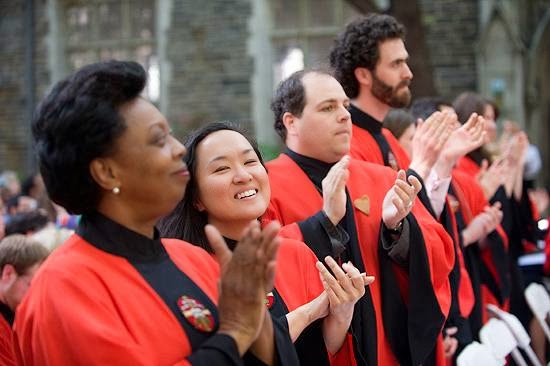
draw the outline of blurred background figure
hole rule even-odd
[[[8,236],[0,241],[0,358],[0,364],[7,366],[15,365],[13,352],[12,333],[12,328],[15,311],[25,295],[38,268],[48,255],[49,251],[41,244],[37,241],[26,236],[17,234]]]
[[[392,132],[392,134],[396,137],[403,148],[411,158],[412,155],[412,142],[416,129],[416,121],[413,115],[405,109],[390,109],[383,121],[383,126]]]
[[[16,173],[12,171],[3,171],[0,176],[0,191],[1,197],[3,202],[7,202],[10,198],[18,195],[21,191],[21,185]]]

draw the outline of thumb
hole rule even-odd
[[[232,253],[228,247],[225,241],[220,233],[217,228],[209,224],[205,226],[205,233],[212,249],[219,264],[222,270],[222,272],[230,261],[232,257]]]
[[[401,170],[398,171],[397,178],[399,180],[406,181],[406,175],[405,171],[401,169]]]
[[[458,329],[456,328],[458,327],[448,327],[450,328],[446,328],[445,331],[446,336],[451,336],[456,334]]]
[[[488,168],[489,164],[487,159],[483,159],[481,163],[480,170],[480,174],[482,174],[486,172]]]

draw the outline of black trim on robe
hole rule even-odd
[[[490,202],[500,201],[502,205],[503,218],[502,225],[508,237],[508,272],[510,276],[510,313],[516,315],[524,327],[527,329],[532,318],[532,314],[526,302],[524,295],[525,285],[522,273],[516,260],[524,253],[524,249],[523,240],[531,241],[533,237],[532,226],[533,225],[529,224],[532,219],[529,200],[524,188],[520,201],[516,200],[513,195],[508,198],[504,189],[501,185]]]
[[[314,215],[297,223],[304,238],[304,242],[311,243],[310,248],[316,253],[318,253],[318,258],[323,258],[327,256],[339,257],[346,248],[345,243],[349,242],[349,235],[338,226],[334,226],[330,220],[322,210]]]
[[[445,320],[434,292],[432,284],[428,258],[421,230],[414,215],[409,214],[407,218],[410,226],[409,267],[408,265],[409,302],[407,307],[399,291],[399,285],[394,270],[404,270],[398,267],[383,248],[379,245],[379,258],[380,262],[382,302],[384,316],[384,325],[388,339],[394,353],[400,364],[405,365],[433,365],[435,361],[435,346]],[[404,337],[404,324],[408,326],[407,337]]]
[[[482,267],[485,267],[481,259],[481,255],[479,246],[476,242],[464,247],[462,235],[459,234],[459,238],[460,244],[463,249],[463,253],[464,263],[470,277],[475,300],[473,308],[468,319],[468,321],[471,333],[474,340],[479,340],[478,334],[482,326],[482,314],[484,310],[482,306],[481,283],[482,283],[480,271]],[[455,217],[457,225],[457,229],[458,233],[461,233],[466,227],[465,221],[460,208],[455,213]],[[449,192],[456,198],[452,181],[449,187]]]
[[[382,133],[382,122],[378,121],[369,115],[352,104],[350,105],[349,111],[351,115],[352,123],[363,129],[368,131],[373,137],[376,141],[382,153],[384,164],[386,166],[390,166],[389,161],[389,153],[391,150],[390,146],[385,137]]]
[[[0,315],[8,322],[10,326],[13,326],[13,323],[15,314],[7,305],[0,301]]]
[[[408,271],[409,275],[409,307],[408,311],[398,290],[397,281],[392,267],[394,263],[381,246],[379,246],[380,267],[382,276],[381,281],[383,312],[389,315],[384,318],[384,325],[393,351],[401,364],[420,364],[427,365],[435,362],[435,346],[439,332],[445,320],[440,308],[432,286],[431,278],[427,254],[420,228],[413,215],[408,215],[411,239],[419,238],[419,243],[415,240],[411,240]],[[384,165],[390,167],[389,158],[390,146],[382,132],[382,124],[371,116],[351,104],[350,111],[351,117],[354,124],[368,131],[374,138],[383,156]],[[402,324],[409,324],[408,340],[403,337]],[[413,170],[409,169],[407,175],[413,174]],[[433,211],[430,204],[427,209]],[[433,327],[426,327],[430,323]],[[411,352],[404,352],[405,348]],[[414,174],[418,178],[418,174]]]
[[[183,316],[177,306],[177,299],[182,295],[188,295],[199,301],[211,311],[215,321],[215,331],[218,327],[219,323],[217,308],[203,291],[184,273],[173,263],[160,240],[156,229],[152,240],[113,221],[98,212],[90,213],[83,215],[77,230],[78,235],[97,248],[111,254],[122,257],[128,260],[165,303],[180,323],[189,340],[193,353],[187,358],[193,365],[206,365],[223,364],[242,365],[243,361],[239,355],[237,346],[233,338],[225,334],[203,333],[193,328]],[[290,340],[287,333],[282,335],[279,327],[274,321],[274,337],[280,360],[290,348],[285,344]],[[278,340],[284,342],[279,345]],[[254,366],[260,362],[253,362]]]
[[[460,238],[455,238],[452,217],[454,214],[448,203],[446,202],[440,217],[440,221],[449,235],[453,238],[455,254],[455,262],[452,270],[449,276],[449,280],[451,288],[451,305],[447,319],[444,328],[457,327],[457,331],[453,337],[458,340],[458,347],[456,351],[460,351],[473,341],[473,335],[467,318],[465,318],[461,315],[459,292],[462,280],[461,275],[460,260],[459,255],[465,258],[464,249]],[[458,224],[456,228],[458,234]],[[455,352],[456,356],[460,352]],[[452,188],[450,184],[449,190]],[[455,243],[455,239],[459,241]]]
[[[454,227],[451,216],[454,214],[446,201],[439,219],[436,215],[424,185],[422,185],[422,188],[418,195],[422,203],[428,210],[434,219],[440,222],[446,231],[453,240],[454,245],[455,261],[452,270],[449,274],[449,281],[451,289],[451,306],[445,323],[444,328],[457,327],[457,331],[453,337],[458,340],[458,346],[456,354],[473,341],[473,336],[468,320],[461,315],[459,299],[459,292],[461,281],[461,275],[459,255],[458,250],[460,250],[463,257],[465,257],[462,243],[460,238],[455,238]],[[419,179],[421,179],[417,173],[413,170],[409,169],[406,175],[413,175]],[[449,192],[453,195],[452,184],[449,187]],[[460,232],[457,225],[457,232]],[[455,243],[455,239],[460,242]]]
[[[269,311],[272,318],[274,330],[275,344],[278,350],[278,344],[293,344],[290,336],[288,322],[286,316],[289,312],[288,308],[277,289],[273,288],[272,293],[274,297],[273,304]],[[297,343],[305,332],[305,330],[293,345],[297,352],[290,352],[282,350],[277,352],[279,357],[278,364],[283,365],[303,365],[301,351],[303,354],[304,350],[298,348]],[[321,332],[320,337],[320,343],[318,339],[311,340],[308,337],[305,341],[305,347],[311,350],[318,348],[326,354],[323,337]],[[250,352],[244,355],[245,364],[250,365],[263,365],[264,363],[257,358]],[[227,246],[233,251],[237,245],[238,241],[224,236]]]
[[[377,365],[377,346],[376,315],[372,301],[372,297],[369,286],[367,286],[365,295],[356,303],[352,320],[350,331],[353,339],[354,353],[357,365],[362,366],[364,365],[373,366]],[[348,233],[349,240],[346,244],[346,249],[341,254],[340,258],[336,257],[339,262],[344,262],[349,260],[358,268],[360,272],[368,272],[363,263],[359,246],[357,234],[355,226],[355,221],[351,199],[346,191],[347,196],[346,207],[346,213],[344,217],[338,225]],[[284,152],[303,170],[320,192],[322,187],[321,183],[333,164],[328,164],[296,153],[287,148]],[[307,241],[306,242],[315,253],[322,262],[324,257],[324,252],[315,251],[317,248]],[[325,236],[325,243],[329,239]],[[307,240],[305,234],[303,239]]]
[[[421,184],[421,189],[417,196],[424,206],[428,211],[433,218],[437,221],[439,221],[439,217],[436,217],[435,211],[433,208],[425,186],[424,182],[422,178],[415,170],[411,169],[407,169],[406,173],[407,177],[412,175],[413,176],[417,178]],[[452,234],[450,234],[451,236],[452,238]],[[449,232],[448,229],[447,232]]]
[[[501,306],[504,305],[505,301],[510,297],[511,288],[510,283],[510,274],[508,270],[507,262],[509,261],[506,251],[504,243],[500,235],[497,231],[494,231],[489,234],[485,240],[486,245],[488,245],[490,250],[493,263],[500,281],[500,286],[497,282],[486,266],[482,266],[481,271],[481,277],[482,281],[493,294]]]
[[[210,337],[210,333],[200,331],[187,321],[178,307],[177,302],[180,296],[185,295],[194,298],[211,311],[214,321],[214,327],[212,334],[218,330],[219,322],[217,308],[203,291],[185,274],[174,264],[160,241],[158,233],[155,229],[154,240],[132,231],[105,217],[98,214],[93,216],[83,216],[77,231],[80,236],[93,245],[109,253],[120,256],[125,257],[155,291],[162,299],[182,326],[190,342],[193,352]]]

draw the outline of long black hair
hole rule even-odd
[[[173,238],[180,239],[201,247],[211,253],[212,251],[203,229],[208,222],[208,216],[206,212],[197,210],[196,203],[198,199],[199,189],[196,178],[197,160],[197,149],[199,144],[207,137],[211,134],[218,131],[227,130],[234,131],[244,136],[250,143],[258,157],[262,165],[265,165],[256,141],[238,127],[229,122],[214,122],[198,129],[191,133],[185,141],[185,145],[187,152],[184,160],[187,165],[191,178],[187,185],[184,197],[170,214],[160,220],[157,226],[162,237]]]

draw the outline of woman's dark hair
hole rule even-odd
[[[483,116],[487,102],[482,96],[476,93],[472,92],[463,92],[454,99],[453,103],[453,107],[457,115],[459,122],[462,124],[466,123],[473,112],[477,113],[479,115]]]
[[[452,102],[459,121],[462,124],[466,123],[472,113],[476,113],[481,116],[483,116],[487,102],[481,95],[473,92],[463,92]],[[490,164],[491,160],[491,155],[482,147],[478,148],[467,155],[478,164],[481,164],[482,160],[487,160]]]
[[[38,175],[39,174],[35,172],[26,177],[21,184],[21,194],[27,196],[32,196],[31,194],[36,185],[36,179]]]
[[[271,102],[271,108],[274,114],[274,128],[284,143],[286,140],[287,131],[282,118],[287,111],[298,117],[301,117],[303,111],[306,103],[306,98],[305,89],[303,83],[303,78],[310,73],[314,73],[333,77],[331,73],[321,68],[317,69],[309,69],[296,71],[280,83],[277,88]]]
[[[32,123],[32,131],[41,174],[50,197],[55,202],[64,207],[71,213],[80,214],[94,210],[99,202],[102,191],[89,172],[89,164],[95,158],[108,156],[116,150],[115,142],[125,131],[126,125],[118,110],[121,105],[138,97],[146,85],[146,72],[137,62],[109,61],[87,65],[65,79],[57,83],[37,108]]]
[[[359,67],[363,67],[373,71],[375,68],[379,58],[379,44],[386,40],[399,38],[404,39],[405,35],[404,26],[398,22],[395,18],[389,15],[372,13],[357,19],[348,24],[345,29],[338,37],[335,41],[330,53],[330,64],[334,71],[334,76],[342,85],[345,92],[349,98],[357,98],[359,91],[358,82],[354,73],[355,69]]]
[[[401,136],[410,126],[415,124],[415,118],[411,113],[406,110],[402,109],[394,109],[392,108],[387,114],[383,121],[383,127],[387,128],[398,140]]]
[[[494,113],[494,121],[496,122],[498,119],[500,115],[500,109],[495,101],[491,99],[486,99],[486,105],[490,105],[493,109]]]
[[[40,209],[29,212],[19,213],[11,217],[5,227],[5,235],[20,234],[27,234],[38,231],[42,229],[47,226],[50,221],[45,211]]]
[[[207,213],[199,211],[196,206],[199,194],[199,188],[196,180],[197,158],[197,149],[199,144],[207,137],[211,134],[218,131],[227,130],[238,132],[246,138],[253,148],[259,159],[261,164],[265,166],[264,162],[256,141],[249,136],[239,128],[230,122],[214,122],[198,129],[192,132],[185,140],[185,145],[187,152],[184,158],[191,176],[190,180],[187,185],[184,197],[170,214],[160,220],[157,225],[162,237],[175,238],[180,239],[201,247],[209,252],[213,252],[204,232],[204,228],[208,221]]]
[[[452,108],[452,104],[444,99],[440,97],[420,97],[422,98],[415,99],[411,105],[409,110],[415,118],[420,118],[423,120],[425,120],[435,112],[440,111],[443,106],[447,106]]]

